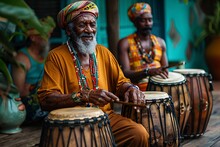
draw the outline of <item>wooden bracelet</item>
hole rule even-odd
[[[90,94],[91,92],[95,90],[91,89],[90,90],[87,95],[88,100],[90,96]]]
[[[87,89],[82,91],[82,95],[87,99],[88,99],[91,91],[93,91],[93,89],[89,89],[91,90]]]

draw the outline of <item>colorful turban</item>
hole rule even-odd
[[[78,16],[83,13],[90,13],[94,15],[96,19],[98,16],[98,8],[95,3],[94,3],[90,1],[77,1],[77,2],[69,4],[58,13],[57,18],[58,24],[61,29],[64,29],[68,23],[72,21],[73,20]]]
[[[136,18],[143,14],[144,13],[151,13],[151,8],[149,4],[145,3],[137,3],[133,4],[133,5],[129,7],[128,11],[128,15],[129,19],[133,22],[135,19]]]

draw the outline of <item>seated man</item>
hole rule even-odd
[[[90,1],[79,1],[70,4],[61,10],[58,14],[58,25],[65,30],[69,38],[66,43],[50,51],[45,63],[44,74],[41,86],[38,91],[38,96],[42,109],[49,111],[60,108],[80,106],[87,107],[95,105],[102,109],[106,113],[108,114],[112,131],[116,141],[117,146],[140,146],[144,147],[148,146],[148,141],[149,135],[145,128],[140,124],[139,124],[114,112],[111,107],[110,102],[121,100],[121,101],[139,103],[143,102],[144,94],[131,84],[129,79],[125,78],[116,60],[109,50],[103,46],[96,43],[96,35],[98,11],[97,5]]]
[[[133,23],[137,30],[136,32],[120,40],[118,44],[118,48],[119,56],[118,56],[121,67],[126,77],[131,79],[132,82],[137,84],[142,91],[146,91],[148,79],[146,78],[147,76],[160,75],[164,78],[168,78],[168,71],[162,67],[169,65],[168,64],[166,53],[166,47],[165,43],[163,39],[155,36],[151,32],[153,24],[153,18],[150,5],[146,3],[134,3],[128,10],[128,15],[130,19]]]
[[[16,61],[20,63],[25,67],[23,68],[20,66],[12,65],[11,71],[13,80],[20,93],[20,96],[22,101],[25,105],[27,114],[25,124],[30,123],[41,120],[49,113],[41,111],[37,97],[37,89],[38,89],[43,76],[44,66],[45,59],[48,53],[49,49],[49,39],[52,32],[55,26],[55,23],[52,17],[48,16],[48,17],[41,19],[40,21],[43,27],[43,28],[47,34],[43,35],[42,35],[36,30],[32,28],[28,28],[27,35],[27,42],[25,45],[25,47],[19,50],[17,55],[15,58]]]

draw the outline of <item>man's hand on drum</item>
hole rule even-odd
[[[133,102],[135,104],[141,104],[145,103],[145,96],[139,89],[139,88],[134,87],[136,86],[128,86],[130,87],[126,90],[128,91],[125,91],[124,96],[124,101],[128,103],[129,102]],[[139,107],[134,107],[139,113],[140,109]]]
[[[168,69],[167,69],[163,67],[158,67],[160,68],[150,68],[148,71],[148,75],[153,76],[159,75],[160,76],[164,79],[168,78]]]
[[[91,90],[91,92],[89,92],[88,98],[90,103],[92,103],[98,106],[103,106],[111,102],[118,101],[119,101],[119,98],[115,95],[112,93],[102,89],[97,89],[99,90]]]

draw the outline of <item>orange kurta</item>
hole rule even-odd
[[[45,96],[53,92],[58,92],[62,94],[70,94],[73,92],[79,92],[79,86],[73,61],[72,57],[68,49],[67,45],[62,45],[50,51],[45,66],[45,71],[44,76],[42,81],[42,85],[38,91],[39,93],[39,100],[42,102]],[[123,73],[120,68],[115,58],[109,50],[103,46],[97,45],[96,49],[96,53],[98,68],[98,84],[99,88],[115,93],[117,88],[118,88],[125,82],[130,82],[130,80],[124,77]],[[85,75],[88,80],[88,85],[92,90],[92,82],[91,78],[90,71],[86,71]],[[104,111],[110,110],[110,104],[109,104],[100,109]]]
[[[45,98],[45,96],[53,92],[58,92],[62,94],[69,94],[73,92],[78,92],[79,88],[78,81],[72,57],[66,45],[64,45],[52,50],[49,54],[45,66],[44,76],[42,81],[42,85],[38,91],[39,95],[38,96],[40,101],[43,101]],[[111,109],[110,104],[100,108],[109,115],[110,124],[118,147],[123,146],[133,147],[134,146],[148,146],[148,141],[149,135],[145,128],[140,124],[136,123],[130,119],[123,117],[119,114],[115,114]],[[120,68],[116,60],[109,50],[101,45],[96,45],[96,53],[98,68],[98,77],[99,75],[98,84],[99,88],[107,90],[111,92],[115,93],[120,86],[125,82],[130,82],[130,80],[124,77],[123,73]],[[91,89],[92,87],[92,82],[91,77],[89,69],[85,74],[85,75],[89,82],[88,84]]]

